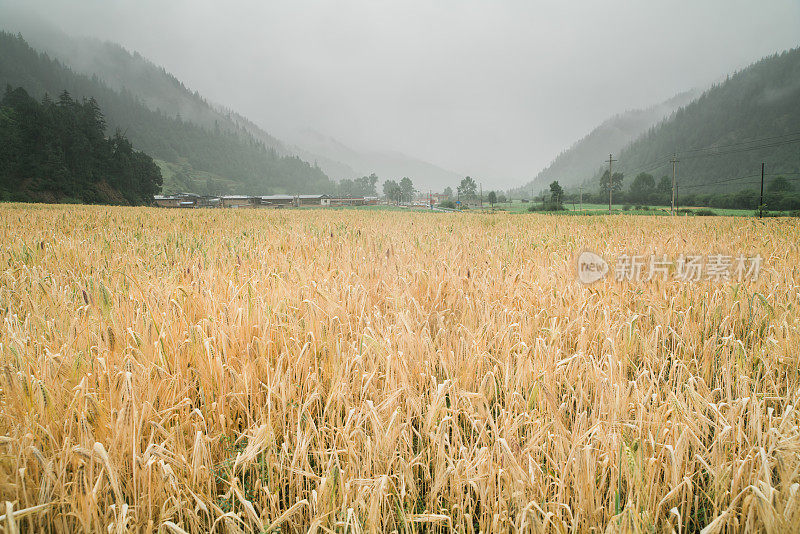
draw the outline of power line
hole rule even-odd
[[[681,184],[685,188],[691,188],[706,187],[719,184],[733,182],[749,178],[756,178],[761,176],[759,172],[758,174],[754,174],[742,176],[700,184],[695,184],[689,185]],[[766,173],[765,176],[777,176],[796,175],[800,175],[800,172],[792,172],[790,173]],[[787,178],[787,181],[791,181],[800,180],[800,176],[793,178]],[[753,182],[749,182],[749,184],[754,184],[759,182],[755,181]]]
[[[792,137],[800,135],[800,132],[795,132],[774,136],[760,138],[756,138],[737,142],[726,145],[722,145],[695,149],[689,149],[682,152],[685,153],[690,153],[694,152],[710,150],[714,150],[722,148],[728,148],[750,143],[759,142],[777,139],[785,137]]]
[[[705,154],[700,154],[692,156],[688,156],[684,159],[696,159],[706,157],[710,157],[742,153],[751,151],[788,145],[793,144],[800,143],[800,138],[795,139],[755,146],[721,152]]]
[[[671,159],[673,175],[672,182],[672,192],[671,215],[674,215],[676,200],[676,192],[677,186],[676,182],[677,176],[677,164],[679,161],[677,158],[677,153],[674,153]]]
[[[630,174],[634,174],[640,172],[644,172],[651,171],[669,164],[672,153],[670,155],[660,158],[651,163],[643,165],[639,167],[632,169],[626,171]]]
[[[732,154],[777,147],[791,144],[800,143],[800,132],[794,132],[775,136],[760,138],[755,138],[735,143],[713,147],[698,148],[681,151],[681,154],[688,154],[682,159],[696,159],[700,158]],[[662,156],[649,163],[644,164],[636,168],[626,170],[630,174],[651,171],[670,163],[670,159],[674,154]],[[701,154],[704,152],[736,147],[742,145],[748,145],[755,143],[764,143],[757,146],[743,146],[742,148],[715,153]],[[789,137],[793,138],[780,141],[773,141],[773,140]],[[764,144],[765,141],[772,141]]]
[[[754,178],[760,176],[760,174],[755,174],[751,175],[743,176],[727,179],[704,183],[703,184],[683,185],[684,188],[688,188],[707,187],[713,185],[733,182],[749,178]]]
[[[760,191],[759,210],[759,218],[763,218],[763,202],[764,188],[765,168],[765,164],[766,163],[762,162],[761,167],[761,181],[760,179],[761,187]]]
[[[613,213],[612,212],[612,199],[613,183],[612,162],[618,161],[613,159],[612,158],[612,154],[609,154],[608,164],[609,164],[608,178],[609,198],[609,214]]]

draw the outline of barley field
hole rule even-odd
[[[214,532],[223,533],[302,532],[786,532],[800,529],[800,234],[798,221],[721,218],[579,217],[304,210],[300,211],[175,210],[5,204],[0,211],[0,526],[7,532]],[[575,257],[586,248],[603,255],[698,252],[761,255],[764,261],[757,281],[603,281],[587,286],[577,281]]]

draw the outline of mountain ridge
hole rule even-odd
[[[558,155],[530,181],[520,187],[511,189],[510,193],[516,196],[532,196],[547,188],[550,182],[558,180],[562,187],[575,188],[592,178],[601,166],[604,158],[610,153],[616,153],[656,124],[666,119],[680,107],[690,102],[700,94],[700,90],[692,89],[678,94],[660,103],[646,108],[627,110],[605,120]]]
[[[767,56],[729,75],[724,81],[715,84],[696,99],[679,109],[668,119],[657,124],[620,151],[614,170],[625,174],[626,184],[638,173],[671,174],[671,155],[678,154],[678,184],[696,193],[736,190],[754,186],[753,174],[759,174],[761,162],[765,163],[770,174],[800,174],[800,151],[796,148],[800,141],[800,47]],[[597,171],[589,184],[597,186],[603,171]]]
[[[332,191],[336,185],[318,168],[293,156],[283,156],[240,126],[229,129],[204,127],[182,119],[180,115],[170,116],[159,110],[151,110],[127,89],[116,91],[101,81],[98,77],[76,73],[60,62],[31,47],[20,34],[16,35],[0,32],[0,84],[24,88],[36,99],[48,94],[57,96],[66,90],[75,98],[96,98],[105,114],[109,132],[119,129],[125,132],[133,145],[156,159],[169,163],[175,172],[180,172],[188,177],[184,181],[190,191],[209,194],[230,193],[296,192],[297,188],[327,192]],[[202,181],[193,179],[192,175],[203,175]]]
[[[21,32],[32,47],[53,57],[77,73],[97,77],[112,89],[129,92],[140,99],[151,111],[160,111],[172,116],[177,116],[208,128],[218,127],[232,131],[245,130],[281,156],[300,156],[309,163],[316,162],[332,179],[353,178],[357,172],[340,162],[329,160],[323,156],[294,149],[243,115],[225,106],[206,99],[196,90],[192,90],[167,70],[136,51],[128,49],[119,43],[88,37],[71,36],[39,20],[27,16],[23,13],[15,13],[10,22],[4,23],[7,30]]]
[[[427,187],[452,186],[460,175],[423,160],[394,151],[355,150],[351,147],[336,151],[315,150],[316,143],[307,138],[306,131],[281,139],[270,133],[250,119],[226,106],[205,99],[197,91],[193,91],[175,76],[148,58],[117,43],[88,37],[71,36],[23,13],[17,13],[4,26],[22,29],[26,39],[33,47],[51,55],[76,72],[90,76],[95,75],[113,89],[129,91],[153,111],[160,111],[211,128],[219,127],[231,131],[245,130],[280,155],[297,157],[319,167],[333,180],[351,179],[375,172],[383,179],[410,176],[414,182]]]

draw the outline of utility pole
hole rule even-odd
[[[612,162],[618,161],[612,158],[612,154],[609,154],[608,165],[609,163],[609,178],[608,182],[609,194],[609,214],[613,213],[612,212],[612,201],[613,181],[612,166]]]
[[[582,203],[582,192],[583,186],[579,186],[580,196],[580,210],[581,214],[583,212]]]
[[[763,218],[763,194],[764,184],[765,168],[765,164],[766,163],[762,162],[761,171],[761,187],[759,207],[759,218]]]
[[[482,182],[480,185],[480,206],[481,210],[483,208],[482,199]]]
[[[671,160],[673,169],[672,194],[671,215],[675,215],[676,193],[676,188],[677,164],[679,161],[677,158],[677,153],[674,153]]]

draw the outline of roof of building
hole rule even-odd
[[[294,196],[288,195],[279,194],[277,195],[268,195],[259,197],[263,200],[293,200]]]
[[[179,194],[167,195],[154,195],[154,200],[181,200],[185,201],[192,202],[196,200],[203,199],[210,201],[217,201],[220,199],[218,197],[214,197],[204,196],[199,195],[190,193],[177,193]]]
[[[295,199],[314,200],[318,200],[328,198],[332,198],[328,194],[312,194],[292,195],[282,194],[255,196],[241,195],[226,195],[219,197],[215,197],[203,196],[191,193],[178,193],[171,195],[154,195],[153,198],[158,201],[173,200],[200,199],[204,199],[210,202],[218,202],[221,200],[254,200],[259,199],[265,201],[291,201]]]

